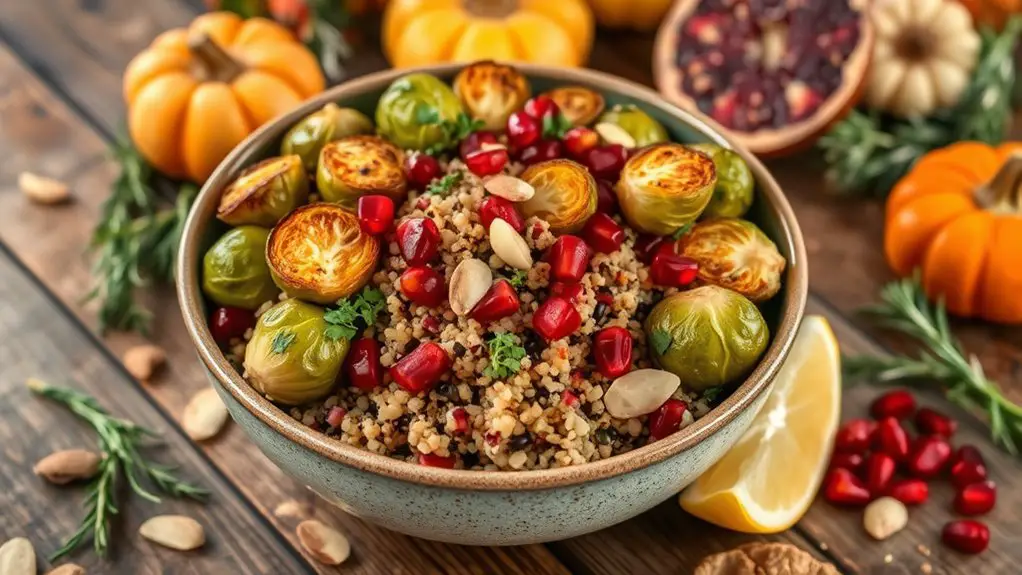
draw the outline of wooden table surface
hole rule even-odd
[[[939,527],[950,518],[950,490],[939,485],[926,506],[912,510],[908,529],[883,543],[873,542],[862,531],[860,514],[817,502],[801,522],[786,533],[765,537],[728,532],[685,515],[673,499],[632,520],[591,535],[543,545],[508,548],[463,547],[415,539],[379,528],[327,505],[273,466],[234,425],[215,440],[198,446],[187,439],[177,421],[189,397],[207,383],[187,337],[171,290],[157,290],[146,298],[156,313],[155,340],[171,357],[167,371],[151,385],[133,381],[117,358],[140,337],[118,333],[102,339],[95,334],[94,309],[79,304],[90,283],[84,247],[117,168],[107,157],[108,144],[122,131],[121,73],[128,60],[162,30],[187,23],[201,8],[199,0],[6,0],[0,10],[0,301],[0,434],[4,465],[0,466],[0,541],[19,535],[31,538],[42,562],[76,526],[80,513],[80,491],[47,486],[30,472],[33,462],[55,449],[94,444],[92,432],[58,407],[29,396],[22,383],[29,376],[84,389],[113,411],[163,431],[169,444],[165,458],[181,463],[184,474],[209,486],[215,494],[208,506],[169,500],[157,506],[133,498],[114,527],[114,554],[100,561],[84,549],[73,558],[94,573],[365,573],[689,573],[705,555],[751,541],[767,539],[792,542],[832,562],[844,573],[923,573],[927,562],[935,573],[1019,573],[1022,560],[1022,533],[1016,500],[1022,465],[989,444],[983,423],[930,393],[923,399],[959,417],[964,427],[956,438],[982,446],[1003,501],[989,517],[993,541],[987,553],[971,559],[940,548]],[[844,353],[883,353],[904,343],[870,330],[853,312],[873,300],[879,287],[891,278],[881,255],[882,205],[867,200],[838,200],[823,193],[819,157],[806,155],[770,164],[794,206],[808,244],[812,292],[809,312],[825,315],[837,331]],[[956,332],[1016,401],[1022,398],[1022,334],[1020,330],[957,321]],[[139,539],[136,526],[148,516],[170,512],[190,513],[206,526],[209,542],[201,552],[183,554],[158,548]],[[590,65],[645,84],[650,84],[648,37],[601,32]],[[354,555],[341,569],[325,568],[303,555],[293,531],[297,522],[314,517],[342,530],[350,539]],[[20,195],[15,181],[22,170],[41,173],[70,183],[76,200],[65,207],[45,208],[30,204]],[[862,415],[878,389],[860,385],[845,392],[844,418]],[[387,66],[372,44],[348,65],[353,76]]]

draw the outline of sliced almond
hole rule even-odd
[[[62,485],[78,480],[91,478],[97,473],[102,457],[97,453],[82,449],[72,449],[54,452],[38,461],[33,468],[35,474],[54,484]]]
[[[908,517],[907,509],[903,503],[891,497],[881,497],[868,504],[864,510],[863,521],[864,528],[875,540],[884,540],[901,530],[907,525]]]
[[[496,218],[490,223],[489,234],[489,240],[494,253],[507,264],[517,269],[528,270],[532,267],[533,263],[531,252],[525,240],[516,232],[512,226],[502,219]]]
[[[629,373],[616,379],[608,389],[603,398],[606,411],[615,418],[628,419],[651,413],[671,397],[680,385],[680,378],[672,373],[657,369],[640,369]]]
[[[30,541],[22,537],[15,537],[4,543],[0,548],[0,575],[36,575],[36,562],[35,551]]]
[[[493,275],[489,266],[480,260],[472,258],[461,261],[451,275],[449,290],[449,301],[452,309],[458,316],[466,316],[483,297],[493,282]]]
[[[139,528],[140,535],[150,541],[171,549],[186,551],[195,549],[202,546],[205,541],[204,529],[198,522],[190,517],[181,515],[163,515],[153,517],[145,521]]]
[[[125,353],[122,360],[125,367],[130,374],[140,381],[148,382],[166,362],[166,353],[161,347],[150,344],[145,344],[129,348]]]
[[[617,144],[630,149],[636,147],[636,141],[628,132],[616,124],[605,122],[595,124],[594,129],[607,144]]]
[[[316,520],[307,520],[300,523],[296,529],[296,533],[303,548],[317,561],[326,565],[341,565],[350,555],[350,544],[346,537],[338,531]]]
[[[48,205],[63,203],[70,198],[70,190],[64,182],[29,172],[20,172],[18,179],[18,185],[23,194],[30,200],[36,203]]]
[[[46,573],[45,575],[86,575],[86,569],[74,563],[69,563],[54,568]]]
[[[535,188],[530,184],[519,178],[513,176],[502,174],[498,174],[486,180],[483,185],[485,190],[492,194],[503,198],[513,202],[522,202],[527,201],[535,195]]]
[[[195,441],[201,441],[212,438],[221,430],[228,418],[228,410],[214,389],[206,388],[194,395],[185,408],[181,421],[182,426],[188,436]]]
[[[485,152],[485,151],[500,150],[504,150],[508,147],[503,144],[492,142],[481,143],[479,150]]]

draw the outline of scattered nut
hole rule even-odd
[[[474,258],[470,258],[460,262],[451,275],[449,289],[449,302],[452,310],[459,316],[466,316],[484,296],[493,283],[493,275],[491,269],[486,263]]]
[[[35,551],[30,541],[22,537],[15,537],[4,543],[0,548],[0,574],[7,575],[36,575],[36,562]]]
[[[163,515],[153,517],[145,521],[139,528],[139,533],[143,538],[168,548],[184,551],[192,550],[202,546],[205,541],[204,529],[198,522],[190,517],[179,515]]]
[[[35,474],[54,484],[61,485],[78,480],[91,478],[97,473],[102,457],[97,453],[82,449],[69,449],[55,452],[39,460],[33,468]]]
[[[46,573],[45,575],[86,575],[86,570],[77,564],[69,563],[54,568]]]
[[[630,149],[636,147],[636,140],[625,130],[616,124],[604,122],[595,125],[594,129],[607,144],[617,144]]]
[[[673,373],[657,369],[639,369],[617,378],[606,391],[603,399],[606,411],[615,418],[628,419],[651,413],[671,397],[680,385],[680,378]]]
[[[530,184],[519,178],[510,175],[498,174],[486,180],[483,185],[484,189],[490,193],[508,200],[512,202],[523,202],[532,198],[535,194],[535,188]]]
[[[527,270],[531,268],[533,264],[531,252],[526,242],[514,229],[511,225],[502,219],[496,218],[490,223],[489,234],[489,240],[494,253],[507,264],[517,269]]]
[[[326,565],[340,565],[350,556],[350,544],[346,537],[338,531],[316,520],[307,520],[300,523],[296,529],[296,533],[303,548],[317,561]]]
[[[212,438],[219,432],[226,422],[229,414],[226,407],[214,389],[208,387],[198,392],[191,398],[182,415],[181,423],[184,430],[189,437],[197,442]]]
[[[751,543],[740,546],[735,549],[706,557],[696,568],[694,575],[737,575],[741,574],[800,575],[838,575],[838,571],[831,564],[821,562],[805,551],[790,544],[782,543]]]
[[[903,503],[891,497],[880,497],[872,502],[865,508],[863,518],[863,525],[865,529],[874,539],[881,540],[886,539],[906,526],[908,518],[907,509]]]
[[[23,194],[31,201],[39,204],[52,205],[66,202],[70,197],[70,192],[68,187],[64,182],[28,172],[20,172],[18,179],[18,185]]]
[[[158,346],[150,344],[145,344],[132,347],[126,351],[123,357],[123,363],[128,372],[139,381],[148,382],[159,369],[163,366],[166,361],[166,354],[164,350]]]
[[[296,518],[301,517],[306,514],[303,512],[304,506],[298,501],[294,499],[288,499],[275,506],[273,513],[277,518],[292,517]]]

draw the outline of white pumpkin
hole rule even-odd
[[[980,39],[973,27],[971,15],[957,0],[877,0],[870,11],[876,32],[874,55],[867,86],[866,104],[900,117],[924,116],[939,108],[954,106],[969,83],[979,53]]]

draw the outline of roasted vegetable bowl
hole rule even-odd
[[[641,88],[590,72],[479,62],[465,66],[380,74],[340,87],[262,129],[229,157],[206,186],[188,223],[181,255],[181,293],[188,325],[232,412],[273,460],[333,500],[402,531],[462,543],[518,543],[571,534],[509,525],[486,535],[458,527],[442,534],[394,516],[390,503],[351,501],[357,481],[342,485],[319,466],[324,460],[370,484],[373,476],[462,489],[504,490],[581,485],[660,462],[657,480],[632,503],[606,511],[571,533],[588,531],[646,509],[688,482],[715,460],[748,423],[792,337],[804,307],[805,277],[797,228],[775,184],[755,160],[731,147],[697,120],[661,103]],[[680,454],[710,453],[668,474]]]

